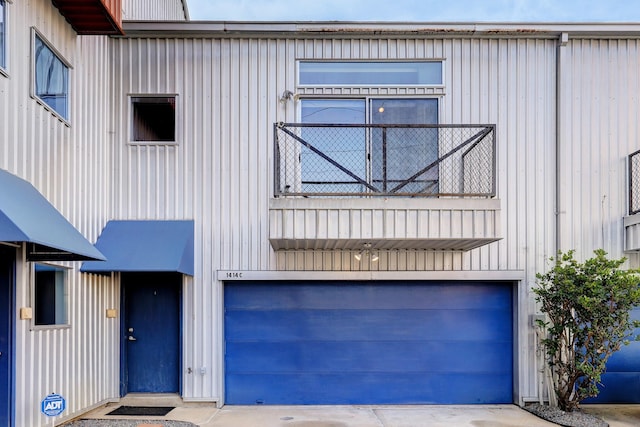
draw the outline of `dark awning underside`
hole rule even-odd
[[[46,260],[105,260],[103,254],[84,238],[82,234],[61,215],[36,188],[26,181],[0,168],[0,242],[16,243],[27,242],[28,256],[29,261]]]
[[[96,246],[109,260],[105,262],[84,262],[80,271],[97,273],[118,272],[179,272],[184,274],[193,275],[194,269],[194,222],[190,220],[165,221],[161,220],[113,220],[108,222],[97,241]]]

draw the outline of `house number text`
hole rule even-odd
[[[241,272],[226,272],[226,278],[228,279],[241,278],[243,277],[243,273]]]

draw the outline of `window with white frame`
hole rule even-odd
[[[5,0],[0,0],[0,69],[6,69],[6,27],[7,29],[6,20],[6,5]]]
[[[34,31],[33,56],[33,68],[34,72],[33,81],[33,95],[45,104],[65,121],[69,119],[69,66],[61,57],[38,33]]]
[[[153,142],[170,143],[176,142],[176,96],[131,96],[131,141],[135,143],[149,143]]]
[[[36,326],[63,325],[67,325],[67,272],[65,268],[46,264],[34,263],[33,268],[34,322]]]
[[[404,61],[360,61],[356,62],[316,61],[300,61],[299,66],[299,85],[304,86],[394,86],[398,87],[415,86],[437,86],[443,84],[442,61],[422,61],[418,62]]]
[[[436,194],[439,187],[439,174],[436,162],[439,154],[438,132],[436,128],[417,127],[413,125],[437,125],[439,120],[438,98],[428,96],[407,95],[406,88],[443,87],[442,61],[300,61],[298,65],[298,81],[300,89],[328,86],[335,89],[340,96],[300,96],[300,120],[305,126],[300,129],[301,137],[308,144],[301,144],[299,153],[291,156],[298,161],[299,181],[290,188],[294,191],[304,193],[360,194],[375,191],[384,192],[399,185],[405,193]],[[346,97],[342,94],[357,87],[358,97]],[[377,88],[387,87],[389,95],[381,97]],[[323,124],[329,127],[309,127],[309,124]],[[435,164],[422,174],[425,165]]]
[[[366,193],[366,182],[373,188],[381,189],[397,185],[438,159],[438,129],[414,128],[410,125],[430,125],[438,123],[438,100],[434,98],[371,98],[365,99],[301,99],[301,122],[305,124],[329,124],[352,125],[360,124],[387,125],[409,125],[405,127],[385,129],[373,128],[368,131],[363,127],[355,127],[301,128],[301,137],[312,145],[314,150],[303,145],[299,155],[302,193],[311,193],[327,191],[337,193]],[[438,167],[434,166],[409,184],[404,186],[403,190],[410,193],[436,193],[438,189]],[[346,171],[360,177],[362,181],[354,181]]]

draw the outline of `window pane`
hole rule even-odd
[[[434,128],[409,128],[388,128],[384,137],[381,129],[372,130],[372,169],[373,185],[385,192],[402,185],[397,191],[401,193],[438,193],[438,165],[433,163],[439,158],[438,135],[438,130]],[[376,99],[371,101],[372,124],[438,124],[438,101],[434,99]],[[407,182],[412,176],[428,168],[424,173]]]
[[[44,42],[37,34],[35,37],[35,95],[39,98],[64,118],[68,119],[68,68]]]
[[[65,269],[41,264],[35,264],[34,270],[35,320],[35,325],[55,325],[66,324],[67,300],[65,281],[66,273]]]
[[[442,85],[442,62],[438,61],[428,62],[299,62],[300,85],[339,85],[343,86],[376,85],[411,86],[416,85]]]
[[[5,44],[6,36],[6,8],[4,0],[0,0],[0,68],[6,68],[6,48]]]
[[[171,142],[176,140],[175,133],[175,97],[132,97],[132,104],[133,113],[132,132],[133,141],[160,141]]]
[[[328,127],[316,128],[303,128],[301,137],[318,151],[314,151],[303,145],[301,149],[300,158],[302,178],[302,192],[334,192],[345,193],[366,191],[362,184],[341,169],[341,167],[349,171],[366,182],[366,149],[365,132],[363,128]],[[303,123],[342,124],[365,124],[365,100],[302,100],[301,110]]]

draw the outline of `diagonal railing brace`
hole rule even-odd
[[[479,142],[492,132],[492,128],[487,127],[466,140],[461,144],[441,157],[413,175],[406,180],[402,182],[388,192],[390,193],[394,193],[405,186],[414,181],[420,176],[427,172],[446,159],[462,149],[464,147],[477,139]]]
[[[331,158],[311,144],[289,130],[282,126],[281,125],[280,129],[287,134],[318,155],[334,166],[354,179],[360,184],[365,186],[371,190],[376,192],[379,190],[352,172],[348,169]]]

